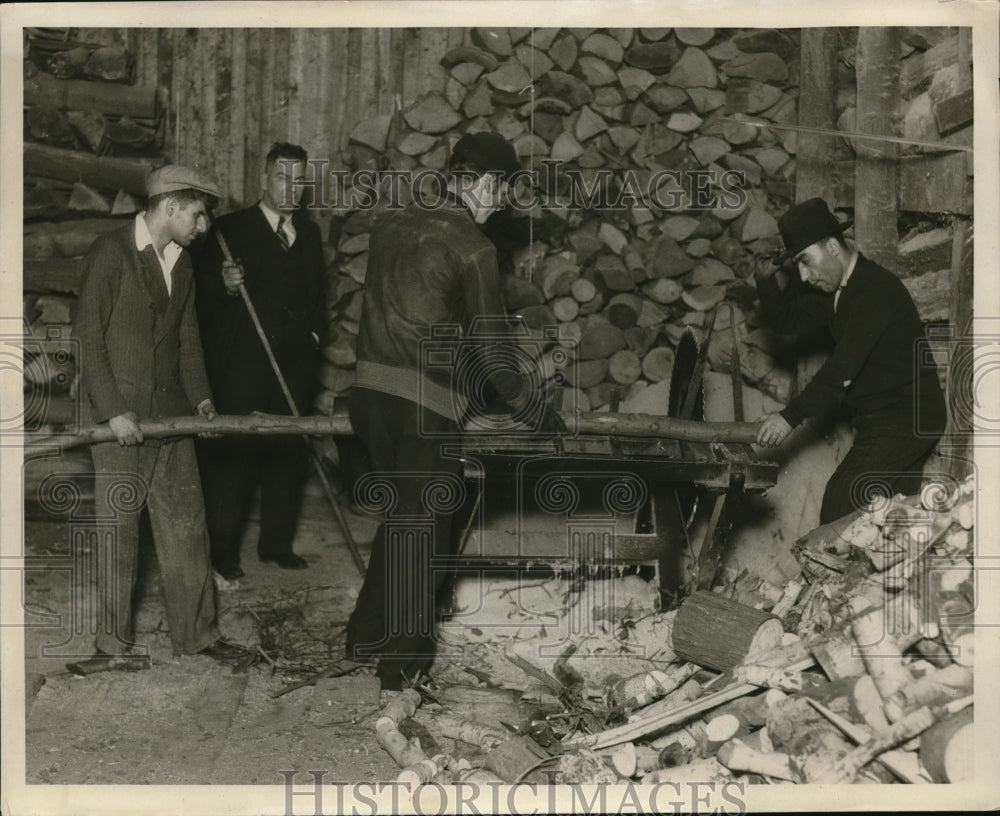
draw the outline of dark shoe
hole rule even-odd
[[[260,556],[261,563],[273,563],[283,569],[294,570],[306,569],[309,565],[307,561],[300,556],[292,553],[269,556]]]
[[[197,652],[196,654],[210,657],[218,661],[228,663],[245,659],[249,653],[247,649],[220,639]]]
[[[215,567],[215,571],[228,581],[233,581],[245,576],[245,573],[240,566],[235,564],[233,565],[225,565]]]
[[[95,656],[75,663],[67,664],[67,669],[76,676],[84,676],[109,671],[126,671],[133,672],[147,670],[151,668],[151,661],[149,656],[135,655],[115,655],[99,652]]]

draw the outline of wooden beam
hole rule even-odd
[[[31,175],[71,182],[80,182],[96,189],[113,192],[123,189],[132,194],[146,197],[146,179],[150,172],[166,162],[161,158],[126,158],[100,157],[33,143],[25,142],[23,173]]]
[[[898,211],[897,196],[890,193],[897,190],[897,145],[856,139],[855,240],[866,256],[891,270],[896,270],[898,246]],[[864,27],[859,29],[856,62],[857,88],[857,130],[864,133],[885,134],[893,132],[900,96],[899,65],[900,29],[892,27]]]
[[[22,289],[27,292],[36,292],[78,294],[83,266],[82,258],[28,258],[23,261],[23,282]]]
[[[194,435],[205,432],[229,434],[276,435],[352,435],[353,429],[348,416],[317,416],[295,417],[265,414],[254,414],[245,416],[221,415],[210,421],[201,417],[189,416],[143,420],[139,424],[144,436],[151,438]],[[751,443],[756,435],[757,423],[702,422],[639,414],[617,415],[597,412],[576,414],[564,412],[563,417],[567,424],[574,424],[578,434],[675,438],[687,441],[710,442]],[[96,425],[83,429],[74,436],[60,435],[31,440],[32,448],[53,447],[70,448],[114,440],[114,436],[108,425]],[[462,434],[463,441],[483,447],[499,444],[512,438],[502,434],[478,435],[474,433]]]
[[[837,130],[836,92],[838,33],[836,28],[811,28],[802,30],[800,66],[800,92],[798,102],[798,125]],[[801,133],[796,138],[796,203],[818,196],[833,204],[833,183],[829,170],[831,143],[830,137]]]
[[[146,119],[156,119],[159,113],[156,86],[136,86],[107,82],[93,82],[82,80],[61,80],[39,71],[35,76],[26,78],[24,82],[24,105],[45,105],[64,110],[96,111],[106,114]]]

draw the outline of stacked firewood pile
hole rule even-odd
[[[737,780],[758,784],[963,782],[971,777],[973,736],[974,484],[971,478],[948,488],[937,484],[916,497],[896,497],[808,534],[797,545],[803,576],[780,588],[741,574],[713,592],[696,592],[675,613],[644,613],[649,597],[636,587],[637,575],[618,580],[615,604],[593,607],[593,618],[609,625],[566,638],[565,617],[581,604],[567,602],[566,583],[510,585],[500,596],[511,596],[510,607],[494,607],[492,626],[520,624],[526,631],[490,630],[483,612],[461,636],[457,627],[444,635],[433,687],[408,690],[390,702],[375,725],[379,742],[402,765],[400,780],[414,784],[436,781],[591,783],[677,783]],[[432,736],[433,756],[424,751],[420,740],[401,736],[415,716]],[[531,609],[547,623],[528,632]]]
[[[156,87],[134,85],[135,67],[133,56],[120,44],[98,44],[79,39],[72,29],[27,29],[25,33],[24,94],[24,285],[25,351],[26,426],[72,421],[73,412],[68,394],[75,375],[77,362],[69,340],[76,294],[79,290],[83,256],[96,236],[115,228],[143,207],[147,173],[164,163],[162,156],[166,122],[164,101]]]
[[[444,93],[427,93],[400,112],[357,124],[345,159],[353,170],[443,171],[451,146],[463,132],[492,129],[512,140],[525,166],[540,171],[531,245],[513,252],[503,281],[506,306],[536,332],[553,325],[559,338],[542,362],[542,371],[573,392],[563,393],[564,407],[585,410],[654,410],[666,404],[658,387],[670,377],[674,348],[685,327],[701,336],[724,299],[735,307],[719,311],[710,367],[729,372],[735,333],[744,382],[783,403],[791,386],[787,349],[763,324],[756,310],[751,275],[755,259],[780,248],[776,219],[795,199],[797,133],[781,127],[796,125],[800,44],[798,30],[634,29],[472,29],[469,43],[442,56],[449,75]],[[956,29],[935,29],[905,37],[903,115],[908,138],[966,143],[971,135],[971,108],[964,102]],[[953,229],[941,212],[961,212],[971,200],[963,171],[948,196],[918,199],[906,170],[903,230],[898,266],[926,320],[946,319]],[[327,413],[351,388],[370,230],[379,208],[333,219],[330,238],[339,251],[331,284],[332,319],[318,409]],[[845,29],[839,54],[836,97],[842,130],[856,126],[855,40]],[[854,142],[828,138],[839,206],[853,207]],[[610,173],[605,199],[618,207],[583,206],[566,173],[578,173],[587,190],[596,189],[601,173]],[[909,167],[926,181],[929,164],[921,164],[925,147],[911,147]],[[714,173],[701,195],[695,188],[702,170]],[[559,172],[544,169],[542,162],[558,162]],[[723,333],[732,313],[738,328]],[[733,198],[730,185],[747,194]]]

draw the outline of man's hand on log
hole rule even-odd
[[[242,267],[238,262],[224,261],[222,268],[222,277],[227,293],[231,295],[236,295],[244,281],[245,275]]]
[[[194,413],[211,421],[217,416],[217,412],[211,400],[207,399],[201,402]],[[205,432],[199,433],[199,437],[208,439],[221,437],[222,434],[210,432]]]
[[[137,420],[137,415],[133,412],[129,412],[113,417],[109,421],[109,425],[120,446],[131,446],[143,443],[143,436]]]
[[[791,426],[778,412],[766,414],[762,419],[758,429],[756,441],[758,445],[769,447],[775,447],[781,444],[792,430]]]

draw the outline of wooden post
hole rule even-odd
[[[839,43],[837,28],[807,28],[802,30],[800,61],[800,93],[798,103],[798,125],[836,130],[837,126],[836,97],[837,55]],[[799,132],[796,138],[796,203],[818,196],[823,197],[832,208],[834,202],[834,179],[830,171],[831,137]]]
[[[869,258],[891,270],[896,271],[898,248],[898,210],[896,145],[858,139],[856,145],[855,222],[856,242]],[[859,132],[891,136],[899,108],[900,90],[900,29],[893,27],[861,27],[858,34],[856,65],[857,79],[857,128]]]

